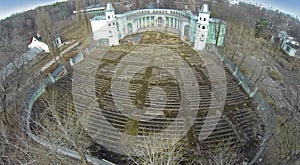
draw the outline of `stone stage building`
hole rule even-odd
[[[224,21],[217,18],[210,18],[210,13],[208,4],[203,4],[198,16],[193,15],[191,12],[172,9],[143,9],[131,11],[121,14],[116,14],[111,2],[106,5],[105,15],[93,17],[90,21],[91,23],[93,36],[94,40],[106,43],[110,46],[119,44],[119,40],[125,37],[126,35],[141,32],[147,30],[160,30],[175,33],[182,39],[189,42],[196,50],[203,50],[206,48],[206,44],[213,44],[218,46],[222,46],[226,29],[226,24]]]

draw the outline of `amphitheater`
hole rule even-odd
[[[60,126],[53,120],[58,118],[71,130],[75,139],[80,141],[82,148],[89,150],[92,157],[105,159],[118,164],[133,164],[124,155],[121,144],[129,141],[128,137],[144,137],[157,134],[159,132],[164,132],[164,139],[177,137],[186,144],[182,164],[191,159],[206,159],[212,151],[225,147],[227,152],[233,152],[237,153],[235,164],[242,164],[242,162],[249,162],[258,154],[266,132],[264,123],[254,100],[245,91],[229,70],[224,67],[224,78],[215,69],[223,65],[216,55],[206,50],[198,50],[195,42],[183,40],[184,33],[157,26],[153,28],[146,26],[136,31],[131,31],[117,40],[119,45],[111,47],[101,46],[103,39],[96,39],[96,46],[84,55],[84,60],[75,65],[74,69],[69,69],[68,73],[46,87],[32,105],[29,124],[30,130],[35,137],[52,137],[51,143],[63,144],[65,148],[76,149],[73,145],[67,142],[63,143],[58,140],[67,141],[62,136],[51,134],[51,130],[57,130]],[[187,65],[190,71],[177,69],[169,70],[163,67],[166,61],[171,66],[176,66],[181,62]],[[128,65],[145,67],[129,70],[121,68]],[[184,117],[178,117],[191,111],[194,118]],[[117,77],[120,66],[124,75]],[[53,103],[54,111],[49,111],[51,102]],[[151,66],[145,65],[146,61],[152,61]],[[204,139],[199,139],[200,135],[206,135]],[[139,143],[140,139],[136,138],[134,143]],[[75,122],[76,128],[71,127]]]
[[[155,141],[167,143],[172,140],[172,145],[184,142],[182,165],[192,160],[196,165],[200,158],[203,164],[212,164],[209,160],[210,154],[223,148],[225,152],[232,152],[238,155],[233,164],[242,164],[242,162],[254,163],[262,152],[265,146],[269,128],[266,124],[267,120],[261,109],[263,103],[257,102],[254,88],[247,89],[243,78],[237,78],[241,73],[236,70],[236,74],[232,75],[235,68],[234,64],[230,67],[223,67],[222,62],[216,54],[205,49],[210,45],[222,46],[226,27],[224,21],[209,18],[210,14],[207,6],[200,10],[199,17],[187,12],[169,9],[143,9],[129,12],[116,16],[110,3],[104,16],[97,16],[91,20],[94,43],[87,49],[69,61],[75,63],[74,68],[66,65],[60,67],[45,79],[45,83],[33,91],[26,104],[25,125],[27,132],[34,140],[63,154],[80,159],[78,148],[88,151],[87,159],[95,164],[106,164],[100,160],[105,159],[118,164],[132,164],[123,148],[135,146],[143,142],[145,137],[152,137]],[[220,22],[220,31],[217,38],[215,29]],[[59,131],[63,126],[69,137]],[[189,69],[178,69],[182,64]],[[69,140],[74,140],[76,145]]]

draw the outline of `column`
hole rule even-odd
[[[173,27],[171,28],[175,28],[175,18],[173,18]]]
[[[139,23],[139,30],[141,27],[141,18],[138,19]]]

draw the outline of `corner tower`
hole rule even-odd
[[[110,21],[115,19],[115,10],[112,6],[112,3],[110,2],[108,2],[106,8],[105,15],[106,13],[106,20]]]
[[[105,14],[106,20],[108,31],[109,42],[109,46],[116,45],[120,44],[119,43],[118,33],[117,28],[116,22],[115,9],[113,7],[111,2],[108,2],[106,8]]]
[[[197,24],[197,28],[196,33],[194,47],[197,50],[204,50],[206,45],[207,37],[208,33],[208,29],[209,23],[210,13],[208,4],[203,4],[200,11],[199,12],[198,20]]]

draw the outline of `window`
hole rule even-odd
[[[205,26],[202,26],[202,29],[205,29]]]
[[[202,19],[202,17],[200,17],[200,22]]]
[[[115,25],[115,22],[113,22],[113,25]]]
[[[111,23],[109,23],[108,26],[111,26]]]
[[[198,25],[198,28],[202,27],[200,26],[202,25]]]
[[[204,18],[204,21],[206,21],[206,18]]]
[[[108,16],[108,19],[110,19],[110,16]]]
[[[204,34],[202,34],[200,38],[200,41],[204,41]]]

